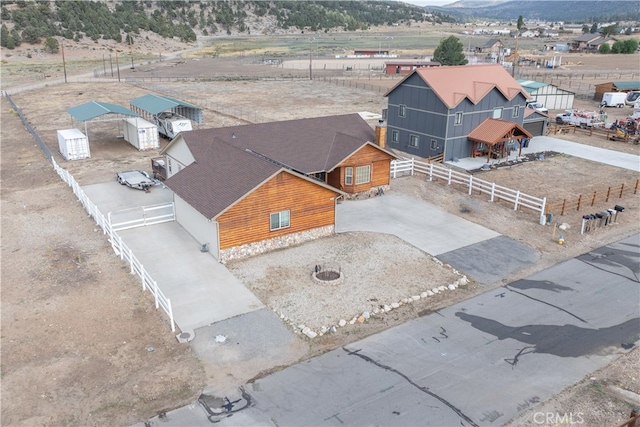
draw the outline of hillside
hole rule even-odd
[[[494,0],[486,1],[463,0],[441,7],[431,7],[427,9],[450,15],[459,20],[464,21],[476,18],[507,20],[516,20],[519,15],[531,20],[575,22],[634,21],[640,20],[640,2],[623,0],[591,0],[585,1],[563,0],[548,0],[544,1],[532,0]]]

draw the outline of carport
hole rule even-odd
[[[162,112],[169,111],[175,114],[189,119],[195,122],[199,125],[203,125],[203,114],[202,109],[188,103],[172,98],[154,94],[148,94],[130,101],[131,109],[146,119],[152,122],[155,116]]]
[[[65,110],[72,116],[72,127],[76,128],[76,123],[84,123],[85,135],[89,141],[87,122],[99,122],[116,121],[118,125],[118,135],[124,134],[121,127],[123,118],[130,117],[138,117],[138,114],[122,106],[114,104],[96,101],[91,101]],[[115,117],[99,119],[98,118],[108,114],[115,115]]]
[[[519,157],[522,152],[523,140],[532,138],[532,134],[517,123],[490,118],[488,118],[474,129],[467,137],[472,143],[472,157],[477,157],[486,154],[488,163],[492,157],[503,158],[511,148],[510,143],[517,143],[519,147]]]

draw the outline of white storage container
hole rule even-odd
[[[75,129],[58,130],[57,133],[59,145],[59,151],[66,160],[76,160],[90,158],[90,149],[88,139],[80,130],[73,128]]]
[[[124,139],[139,150],[143,151],[144,150],[155,149],[159,148],[159,138],[157,126],[141,118],[128,118],[124,120]]]

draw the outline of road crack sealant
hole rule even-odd
[[[419,385],[412,380],[405,374],[392,367],[373,360],[372,358],[361,353],[361,349],[355,350],[350,350],[344,347],[341,348],[349,355],[358,357],[383,369],[394,373],[401,377],[414,387],[426,394],[436,399],[444,404],[452,410],[459,416],[466,421],[472,426],[479,427],[475,422],[450,402],[425,387]]]

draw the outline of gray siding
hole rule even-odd
[[[503,107],[502,119],[515,122],[522,126],[526,97],[520,93],[510,101],[505,98],[500,91],[495,88],[475,105],[466,98],[450,110],[418,75],[414,74],[408,78],[388,95],[387,146],[406,153],[410,156],[427,158],[445,152],[445,160],[451,160],[455,157],[462,158],[471,156],[471,142],[465,137],[486,119],[493,117],[494,108]],[[418,136],[418,148],[410,145],[411,135]],[[405,105],[406,117],[399,117],[400,105]],[[458,112],[462,113],[462,123],[455,125],[456,116]],[[515,105],[519,107],[517,116],[513,117]],[[394,134],[398,136],[398,142],[394,141]]]
[[[218,260],[219,254],[219,241],[217,223],[216,221],[210,221],[186,202],[178,196],[174,194],[174,204],[176,212],[176,219],[179,224],[196,240],[198,245],[208,244],[209,253]]]

